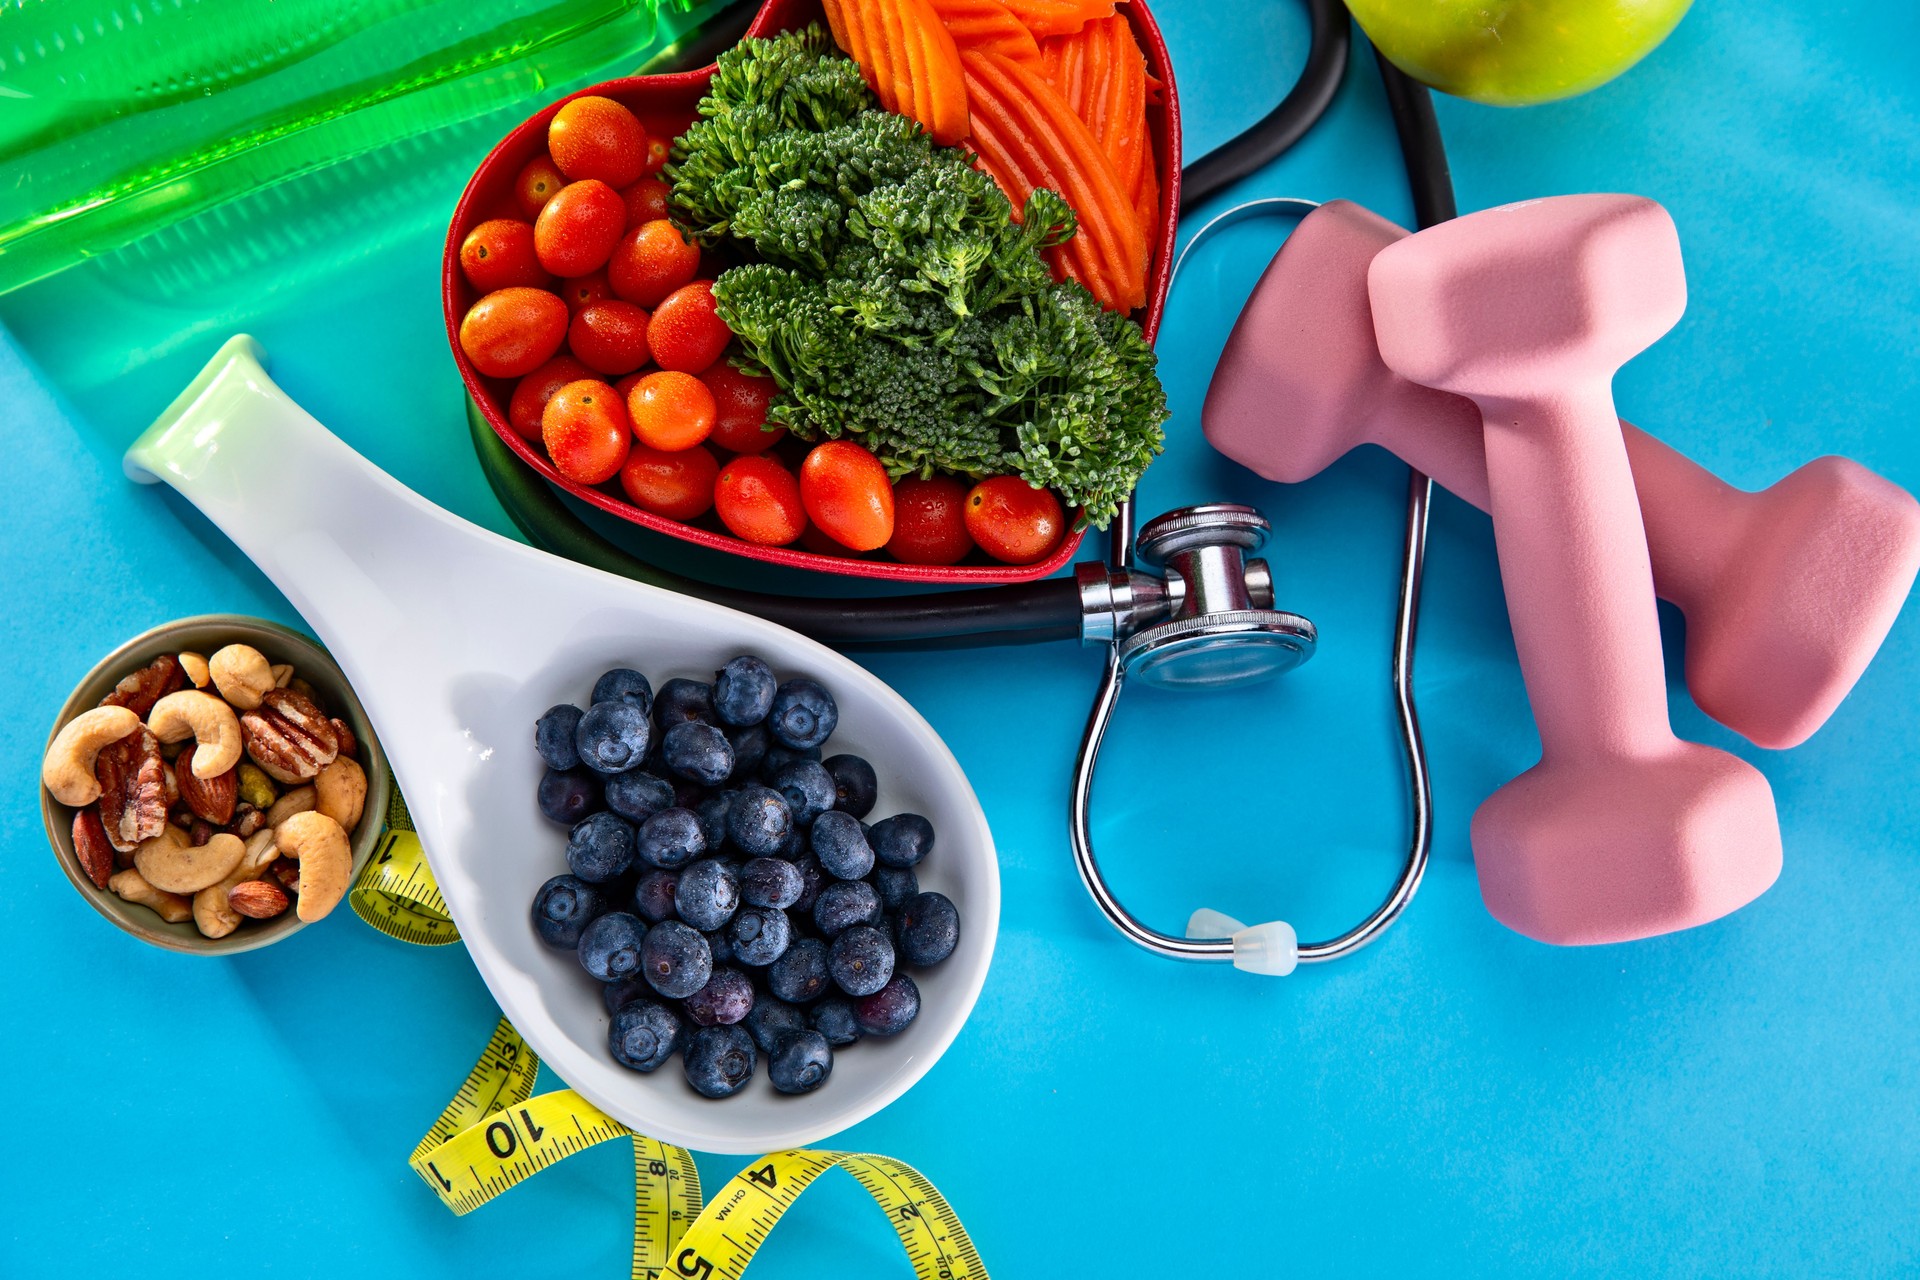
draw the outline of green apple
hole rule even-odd
[[[1692,0],[1347,0],[1351,12],[1379,51],[1408,75],[1444,92],[1491,105],[1527,105],[1569,97],[1595,88],[1625,71],[1657,46],[1682,19]]]

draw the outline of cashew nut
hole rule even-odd
[[[351,759],[339,757],[322,769],[315,779],[316,810],[332,818],[345,830],[352,831],[360,821],[368,790],[367,778],[361,767]]]
[[[134,857],[135,868],[148,883],[163,891],[180,894],[194,894],[225,879],[239,863],[247,848],[238,837],[227,833],[213,835],[204,845],[181,847],[161,837],[143,844]]]
[[[162,742],[178,742],[191,736],[197,743],[191,765],[194,776],[203,779],[216,777],[235,767],[241,757],[243,746],[241,727],[233,709],[219,698],[196,690],[182,690],[160,699],[149,714],[148,727]]]
[[[60,730],[50,746],[43,763],[42,782],[58,802],[73,807],[82,807],[100,798],[101,788],[94,773],[96,757],[103,748],[128,736],[139,728],[139,717],[123,706],[95,707],[82,713]]]
[[[315,786],[310,784],[290,790],[275,800],[267,811],[266,820],[268,827],[276,829],[294,815],[315,810],[317,806],[317,792]]]
[[[297,915],[300,920],[310,922],[326,916],[346,893],[350,881],[352,861],[351,846],[345,829],[331,817],[317,812],[296,814],[276,831],[275,842],[282,853],[300,862]]]
[[[189,918],[193,912],[189,902],[180,895],[159,890],[146,881],[138,871],[129,869],[118,872],[108,880],[108,888],[125,901],[149,907],[168,923],[179,923]]]
[[[196,652],[180,652],[176,657],[192,686],[198,689],[206,688],[211,678],[209,663],[206,657]]]
[[[210,939],[220,939],[233,932],[241,924],[241,915],[230,906],[227,884],[221,883],[202,888],[193,895],[191,908],[195,924],[202,935]]]
[[[237,710],[250,710],[258,706],[264,694],[275,687],[275,678],[272,666],[261,652],[246,644],[231,644],[215,652],[209,661],[211,679],[222,697]]]
[[[294,676],[294,667],[290,664],[274,664],[271,668],[275,688],[283,689],[288,687]]]

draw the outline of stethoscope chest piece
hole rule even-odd
[[[1272,593],[1265,563],[1248,558],[1264,546],[1272,527],[1256,509],[1239,504],[1219,503],[1189,507],[1167,513],[1146,524],[1137,535],[1136,556],[1164,572],[1177,604],[1170,619],[1137,631],[1120,641],[1119,660],[1128,676],[1169,689],[1212,689],[1259,682],[1291,670],[1312,656],[1318,636],[1312,623],[1301,615],[1255,606],[1254,591],[1270,601]]]

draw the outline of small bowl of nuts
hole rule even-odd
[[[50,843],[73,885],[98,911],[128,933],[165,949],[198,954],[231,954],[269,945],[337,908],[380,837],[392,784],[366,714],[336,664],[314,640],[276,623],[235,615],[208,615],[168,623],[132,639],[99,663],[77,687],[59,714],[42,761],[42,811]]]

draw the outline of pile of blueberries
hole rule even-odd
[[[626,668],[609,671],[595,683],[589,708],[555,705],[536,722],[535,746],[548,768],[539,785],[539,807],[547,817],[568,827],[568,872],[542,884],[533,902],[533,925],[546,944],[576,951],[584,971],[603,984],[612,1056],[634,1071],[654,1072],[680,1051],[688,1083],[707,1098],[729,1097],[747,1085],[764,1053],[771,1082],[780,1093],[806,1094],[827,1081],[835,1048],[904,1030],[919,1012],[920,992],[904,968],[936,965],[952,954],[959,940],[959,912],[944,894],[920,891],[914,869],[933,848],[935,832],[925,817],[904,812],[868,826],[878,787],[870,762],[849,753],[821,759],[839,714],[829,690],[811,678],[779,681],[765,660],[741,655],[706,682],[676,677],[654,692],[645,674]]]

